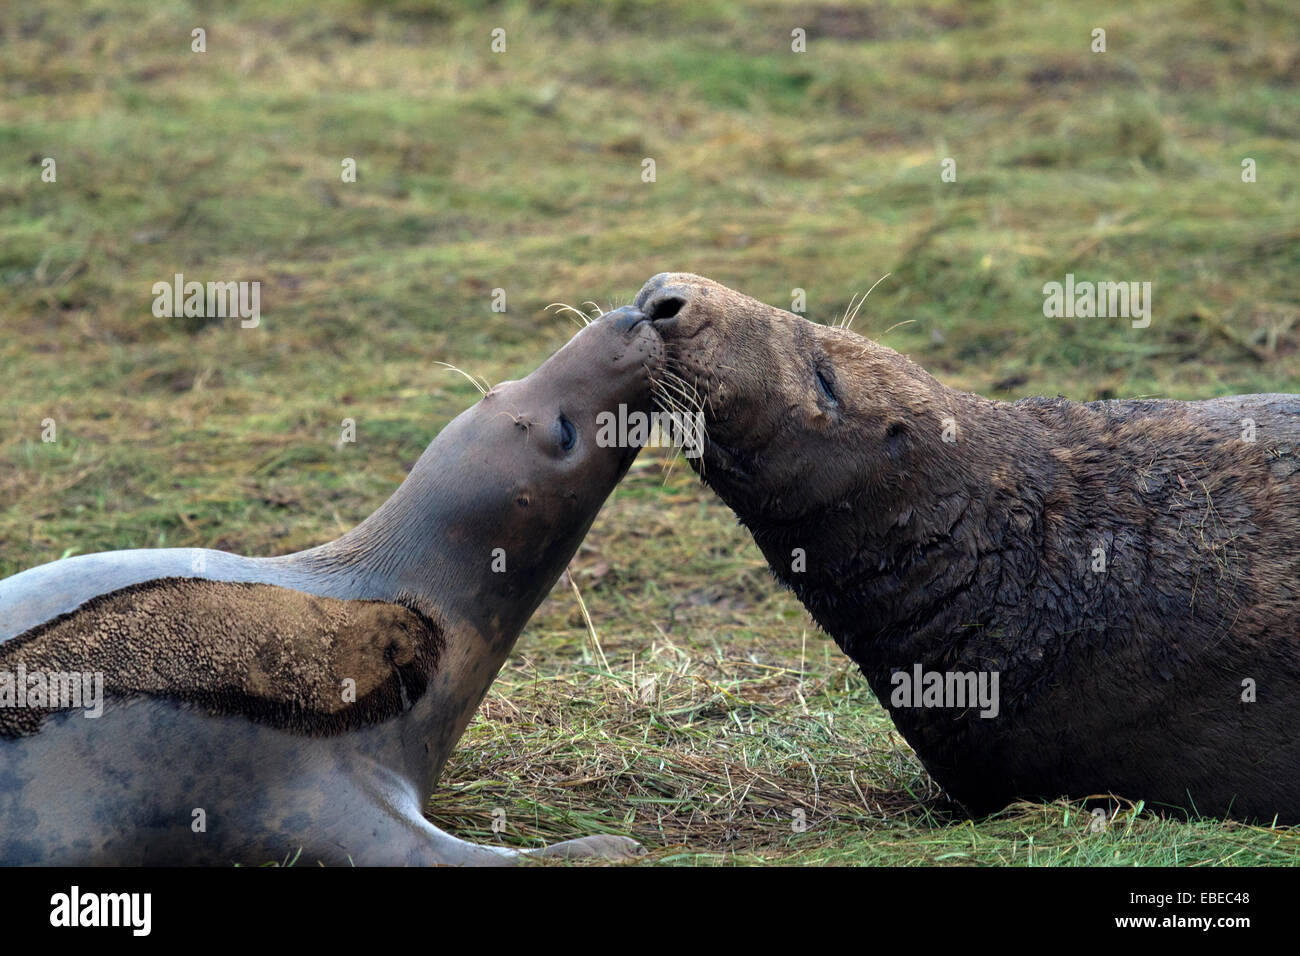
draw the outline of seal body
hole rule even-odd
[[[500,384],[436,436],[396,493],[360,526],[329,544],[281,558],[252,558],[199,548],[120,551],[67,558],[0,580],[0,704],[7,688],[17,708],[0,707],[0,862],[11,864],[220,864],[286,861],[390,865],[509,862],[516,851],[467,843],[433,828],[420,811],[439,773],[527,621],[561,574],[638,448],[601,446],[596,439],[601,412],[650,408],[650,377],[663,356],[659,336],[641,314],[627,307],[593,322],[526,379]],[[546,854],[621,856],[636,848],[622,837],[592,837],[547,847]],[[63,695],[78,688],[84,697],[73,707]]]
[[[1017,798],[1085,797],[1112,794],[1183,812],[1289,822],[1300,820],[1300,395],[1242,395],[1199,402],[1026,400],[1001,403],[947,388],[906,358],[845,329],[821,326],[690,274],[663,274],[649,281],[635,301],[665,337],[668,370],[697,388],[707,433],[703,456],[691,464],[748,527],[774,573],[855,662],[936,781],[975,813],[994,810]]]

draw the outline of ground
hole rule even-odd
[[[1199,398],[1238,392],[1300,390],[1297,185],[1300,79],[1293,12],[1285,2],[1111,4],[875,3],[730,5],[710,0],[501,3],[235,3],[212,15],[186,3],[52,0],[7,6],[0,26],[0,576],[76,552],[181,545],[276,555],[332,539],[390,495],[426,442],[477,395],[444,361],[496,382],[531,371],[575,330],[552,303],[623,305],[654,272],[696,271],[787,309],[802,288],[810,319],[832,321],[881,277],[853,327],[911,356],[949,384],[1007,400],[1027,395]],[[447,769],[428,816],[457,835],[524,846],[595,831],[638,835],[654,863],[1122,864],[1295,863],[1300,838],[1287,831],[1211,821],[1173,822],[1127,807],[1099,830],[1079,803],[1025,804],[974,822],[948,808],[848,660],[772,580],[745,532],[681,461],[647,452],[603,510],[571,570],[537,614]],[[178,273],[197,280],[260,280],[262,324],[154,316],[152,285]],[[1152,282],[1153,322],[1043,317],[1043,283],[1075,278]],[[343,418],[356,421],[356,443],[339,443]],[[791,51],[793,29],[806,30],[807,53]],[[1106,52],[1092,52],[1094,28],[1106,29]],[[357,182],[341,181],[346,158],[356,160]],[[57,180],[42,182],[43,159],[54,158]],[[505,290],[506,312],[492,312],[493,289]]]

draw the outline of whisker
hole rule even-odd
[[[674,406],[682,411],[702,415],[703,410],[697,395],[689,394],[683,390],[679,383],[664,380],[661,385],[665,395],[673,402]]]
[[[460,374],[473,384],[475,388],[479,391],[481,395],[485,396],[491,387],[484,379],[482,382],[463,370],[453,365],[443,362],[436,362],[435,364],[441,365],[448,369],[456,372]]]
[[[680,399],[676,398],[673,394],[665,389],[661,383],[652,383],[652,397],[659,409],[682,415],[686,410],[681,404]]]
[[[676,388],[684,395],[688,395],[694,399],[698,400],[699,396],[698,390],[684,379],[670,371],[665,371],[663,381],[672,385]]]
[[[680,375],[670,369],[665,369],[664,374],[671,380],[681,384],[689,389],[691,393],[698,397],[699,393],[695,384],[689,382]]]
[[[881,337],[887,335],[895,329],[917,321],[914,319],[909,319],[907,320],[901,321],[885,330],[881,333]]]
[[[848,321],[850,311],[854,309],[854,305],[856,298],[856,293],[851,296],[850,301],[841,319],[834,323],[834,327],[838,329],[842,329],[846,327],[845,323]]]
[[[707,437],[707,427],[705,423],[704,404],[697,387],[670,370],[664,369],[661,377],[651,376],[652,396],[656,406],[672,416],[681,432],[682,449],[699,449],[702,453]],[[665,476],[665,483],[672,470],[670,465]],[[703,461],[699,460],[699,467],[703,476]]]
[[[672,385],[674,390],[688,405],[701,412],[703,411],[703,402],[696,386],[670,371],[665,370],[665,385]]]
[[[591,319],[582,311],[566,304],[562,303],[552,303],[545,308],[550,309],[555,308],[559,314],[570,313],[577,316],[581,321],[580,329],[591,323]],[[576,320],[574,324],[578,324]]]
[[[851,331],[851,326],[853,321],[856,317],[858,311],[871,293],[883,280],[887,278],[893,273],[887,273],[876,281],[862,298],[857,307],[846,323],[843,327],[846,331]]]

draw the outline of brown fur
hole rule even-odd
[[[1212,815],[1300,819],[1300,395],[1241,396],[1204,402],[1124,401],[1079,404],[1056,398],[1001,403],[949,389],[903,356],[848,331],[814,324],[697,276],[667,273],[650,281],[636,301],[664,335],[670,370],[700,391],[708,434],[703,458],[691,463],[748,527],[774,572],[856,662],[936,781],[975,811],[996,809],[1015,798],[1110,793]],[[1002,711],[987,720],[970,710],[894,705],[892,678],[920,664],[925,671],[998,673]],[[1256,422],[1257,441],[1242,441],[1244,418]],[[1246,680],[1257,684],[1257,701],[1242,701]],[[806,570],[794,569],[793,550],[806,551]],[[1093,568],[1098,547],[1106,557],[1104,571]]]
[[[0,645],[0,671],[14,674],[21,663],[28,673],[103,673],[105,697],[124,698],[145,695],[190,701],[216,713],[238,714],[301,733],[324,736],[392,717],[404,709],[403,699],[416,700],[435,671],[442,642],[442,630],[425,616],[399,604],[364,600],[338,600],[271,585],[172,578],[155,580],[109,593]],[[37,733],[50,709],[0,708],[0,737]],[[344,680],[355,680],[355,702],[344,702]]]

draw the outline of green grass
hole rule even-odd
[[[782,307],[803,287],[812,317],[827,322],[886,272],[854,327],[912,356],[948,383],[1000,398],[1059,393],[1076,398],[1298,390],[1300,78],[1289,7],[1282,2],[1113,4],[889,3],[551,2],[239,3],[212,15],[184,2],[52,1],[7,6],[0,20],[0,576],[74,552],[180,544],[271,555],[332,539],[379,505],[437,430],[476,395],[442,360],[497,381],[531,370],[574,331],[550,302],[622,304],[656,271],[698,271]],[[447,769],[429,816],[454,833],[527,845],[596,830],[636,833],[662,863],[1105,864],[1295,863],[1300,842],[1292,833],[1211,821],[1173,822],[1127,807],[1099,834],[1079,804],[1022,805],[974,822],[948,809],[849,663],[769,577],[748,536],[683,466],[645,455],[611,499],[572,566],[610,669],[599,668],[574,594],[563,581],[535,618]],[[154,318],[150,287],[180,271],[193,279],[261,280],[263,327]],[[1066,275],[1153,282],[1156,313],[1148,330],[1105,319],[1044,319],[1041,286]],[[356,419],[358,444],[335,447],[343,417]],[[1093,27],[1108,29],[1108,53],[1088,51]],[[809,53],[789,52],[792,28],[808,30]],[[208,53],[189,52],[193,27],[207,29]],[[57,159],[58,183],[39,181],[44,156]],[[507,53],[489,51],[491,29],[507,29]],[[344,157],[358,160],[358,182],[339,181]],[[42,419],[56,419],[59,442],[40,442]],[[943,158],[956,159],[958,182],[940,182]],[[1245,156],[1258,161],[1258,182],[1240,181]],[[642,158],[656,159],[657,182],[641,183]],[[492,289],[506,289],[508,312],[491,312]]]

